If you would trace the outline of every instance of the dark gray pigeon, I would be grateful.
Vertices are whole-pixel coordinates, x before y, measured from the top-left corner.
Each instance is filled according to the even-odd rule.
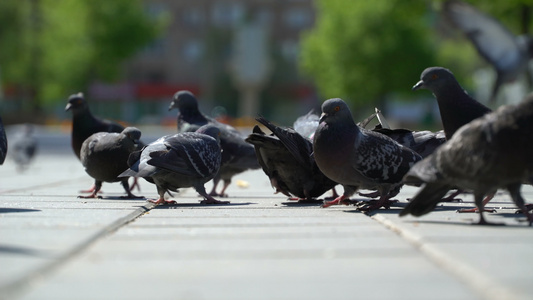
[[[174,96],[168,110],[176,108],[179,110],[177,117],[177,124],[178,132],[194,132],[200,127],[207,124],[211,124],[220,129],[220,145],[223,151],[221,165],[219,173],[213,179],[213,188],[209,194],[213,196],[227,197],[225,191],[230,184],[233,176],[250,169],[258,169],[260,166],[257,160],[253,146],[244,141],[244,136],[236,129],[230,125],[224,124],[202,114],[198,107],[198,102],[195,96],[189,91],[178,91]],[[216,189],[220,180],[223,180],[224,185],[220,192],[216,193]]]
[[[376,115],[380,123],[371,130],[386,135],[402,145],[411,149],[419,154],[423,159],[432,153],[440,146],[446,142],[446,138],[443,130],[435,132],[426,130],[422,131],[415,131],[403,128],[391,129],[381,112],[376,107]]]
[[[2,165],[5,160],[7,153],[8,147],[8,143],[6,134],[5,130],[1,117],[0,118],[0,165]]]
[[[298,200],[302,199],[309,200],[320,196],[334,187],[336,183],[325,176],[318,168],[312,154],[313,150],[311,141],[294,130],[290,128],[286,128],[278,127],[261,116],[255,119],[268,128],[274,135],[267,135],[257,126],[254,127],[253,132],[245,141],[254,145],[257,158],[263,170],[270,180],[272,186],[276,189],[276,193],[280,192],[293,200]],[[295,195],[298,199],[292,199]]]
[[[111,132],[120,133],[124,130],[124,126],[112,121],[96,117],[91,112],[88,104],[82,92],[70,95],[64,111],[72,111],[72,121],[71,144],[73,150],[77,157],[80,159],[81,148],[84,141],[93,134],[99,132]],[[88,190],[81,191],[91,193],[95,190],[95,185]],[[140,140],[138,144],[138,149],[141,149],[144,145]],[[131,188],[133,189],[137,184],[136,178]]]
[[[29,165],[35,157],[37,150],[37,140],[33,134],[34,129],[33,125],[27,124],[23,124],[11,138],[11,150],[10,155],[13,159],[16,164],[19,171],[23,171],[27,169]]]
[[[359,189],[366,189],[377,190],[380,195],[379,200],[375,203],[363,208],[363,210],[373,210],[382,207],[390,208],[389,199],[398,194],[402,184],[402,179],[412,165],[422,158],[413,151],[399,144],[390,138],[378,133],[358,127],[355,123],[348,107],[343,100],[336,98],[325,101],[322,106],[322,113],[318,127],[315,133],[313,145],[315,161],[322,172],[331,179],[344,186],[344,194],[332,201],[325,203],[324,207],[342,203]]]
[[[499,22],[490,16],[483,13],[472,6],[464,2],[455,0],[449,0],[444,3],[443,8],[443,14],[455,27],[462,31],[473,44],[480,55],[493,66],[497,74],[497,77],[493,87],[491,98],[491,102],[495,100],[499,89],[501,85],[516,80],[518,76],[527,70],[528,63],[533,54],[533,39],[529,36],[516,36]]]
[[[533,150],[533,96],[530,95],[524,102],[518,105],[501,107],[496,111],[472,122],[463,127],[445,144],[434,153],[413,167],[404,178],[405,184],[423,185],[400,214],[400,216],[411,214],[415,216],[420,216],[431,212],[450,188],[457,187],[466,190],[473,190],[477,209],[482,211],[483,205],[483,197],[495,193],[498,188],[508,189],[514,203],[526,214],[530,226],[533,222],[533,216],[527,210],[520,189],[522,182],[530,182],[533,177],[533,160],[531,154]],[[489,224],[480,212],[479,224]]]
[[[126,198],[134,199],[139,198],[131,193],[127,178],[119,178],[119,176],[124,170],[128,169],[128,159],[130,154],[136,149],[141,133],[136,127],[127,127],[120,133],[99,132],[92,135],[83,142],[81,149],[80,158],[86,172],[95,179],[95,189],[89,196],[78,196],[81,198],[96,198],[103,182],[115,182],[120,181],[124,188],[127,194]]]
[[[150,201],[157,204],[166,203],[175,203],[164,198],[165,193],[169,191],[176,191],[180,188],[193,187],[205,199],[200,203],[207,204],[225,204],[230,202],[216,200],[205,192],[204,184],[213,178],[220,168],[221,156],[221,150],[218,139],[221,132],[216,126],[207,125],[198,129],[198,132],[186,132],[165,136],[148,145],[140,151],[134,152],[130,157],[128,163],[130,167],[119,176],[127,176],[142,177],[156,185],[159,199]]]
[[[457,81],[452,72],[447,69],[440,67],[431,67],[424,70],[421,75],[421,80],[416,83],[412,89],[416,90],[424,88],[430,90],[434,95],[437,100],[438,105],[444,132],[446,139],[450,139],[457,130],[464,125],[486,114],[491,112],[491,109],[480,103],[466,93]],[[459,190],[446,197],[447,202],[454,200],[456,196],[462,192]]]
[[[430,90],[434,95],[437,100],[444,132],[447,139],[450,139],[459,128],[475,119],[480,117],[492,111],[491,110],[468,95],[457,81],[450,70],[440,67],[431,67],[424,70],[421,75],[421,80],[416,83],[412,89],[416,90],[424,88]]]

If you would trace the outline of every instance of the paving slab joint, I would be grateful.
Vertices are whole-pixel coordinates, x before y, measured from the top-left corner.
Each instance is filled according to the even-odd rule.
[[[492,300],[509,299],[527,299],[528,297],[499,283],[492,278],[481,271],[445,252],[434,245],[425,242],[422,237],[396,224],[382,215],[374,214],[371,218],[380,223],[398,235],[420,251],[431,261],[446,272],[459,280],[470,288],[484,299]]]
[[[147,202],[127,215],[116,220],[98,231],[87,239],[70,249],[55,260],[36,269],[25,276],[7,285],[0,288],[0,299],[13,299],[19,295],[37,281],[44,278],[53,271],[78,255],[99,240],[109,235],[153,209],[157,205],[147,201]]]

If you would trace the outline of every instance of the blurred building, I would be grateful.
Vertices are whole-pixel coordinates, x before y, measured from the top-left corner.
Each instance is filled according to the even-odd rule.
[[[172,96],[177,90],[187,89],[197,94],[204,109],[212,109],[217,107],[217,111],[226,111],[230,115],[236,116],[238,94],[230,74],[230,63],[234,50],[234,38],[238,29],[252,22],[263,27],[267,31],[269,53],[272,66],[266,85],[261,94],[261,114],[279,114],[276,110],[295,111],[306,109],[315,101],[313,86],[298,73],[299,43],[301,32],[314,26],[315,9],[311,0],[145,0],[146,12],[154,16],[166,15],[169,19],[169,24],[162,36],[147,47],[124,65],[124,82],[113,86],[95,82],[89,89],[89,96],[94,104],[96,110],[116,110],[124,119],[139,122],[150,122],[150,118],[163,115],[170,116],[166,111]],[[118,98],[124,102],[136,103],[135,105],[110,104],[109,100]]]

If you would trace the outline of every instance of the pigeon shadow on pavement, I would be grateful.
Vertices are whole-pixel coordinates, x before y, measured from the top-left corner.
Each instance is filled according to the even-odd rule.
[[[45,258],[55,258],[55,256],[48,252],[25,247],[15,246],[4,245],[0,245],[0,253],[7,253],[11,254],[27,256],[31,256]]]
[[[42,210],[37,209],[33,209],[15,208],[0,208],[0,214],[3,213],[17,213],[34,212],[39,212]]]
[[[214,207],[218,208],[223,207],[229,207],[240,206],[256,204],[257,203],[247,202],[232,203],[222,204],[212,204],[192,203],[188,202],[179,203],[179,202],[175,204],[170,204],[158,205],[153,208],[154,209],[174,209],[191,207],[200,208],[209,208]]]

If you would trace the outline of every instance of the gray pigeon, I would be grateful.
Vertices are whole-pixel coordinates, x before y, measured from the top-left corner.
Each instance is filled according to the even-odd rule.
[[[381,134],[358,127],[354,121],[347,105],[343,100],[336,98],[325,101],[322,106],[322,114],[315,135],[313,145],[315,161],[320,169],[327,177],[344,186],[344,194],[332,201],[328,202],[322,206],[326,207],[335,204],[345,203],[347,198],[360,188],[365,189],[377,190],[380,195],[379,201],[361,209],[364,210],[373,210],[382,207],[390,208],[389,199],[398,194],[402,186],[402,179],[412,165],[421,159],[420,155],[389,138]]]
[[[328,178],[318,169],[313,156],[312,142],[308,138],[304,137],[294,130],[290,128],[286,128],[278,127],[261,116],[255,119],[268,128],[274,134],[266,135],[258,126],[254,126],[253,133],[245,140],[249,143],[253,144],[256,152],[257,158],[263,170],[270,180],[271,184],[276,190],[276,192],[280,192],[294,200],[304,199],[309,200],[320,196],[334,187],[336,183]],[[293,199],[294,195],[300,199]]]
[[[491,112],[491,109],[480,103],[466,93],[457,81],[452,72],[447,69],[440,67],[431,67],[424,70],[421,75],[421,80],[416,83],[412,89],[416,90],[424,88],[430,90],[434,95],[437,100],[438,105],[444,132],[446,139],[450,139],[459,128],[477,118]],[[463,191],[458,190],[445,198],[448,201],[454,200],[455,197]],[[467,212],[466,209],[461,212]]]
[[[423,159],[435,151],[434,150],[446,142],[446,138],[443,130],[435,132],[426,130],[422,131],[414,131],[402,128],[391,129],[381,112],[376,107],[376,115],[380,123],[371,130],[386,135],[402,145],[411,149],[419,154]]]
[[[73,150],[76,156],[81,159],[80,156],[81,148],[84,141],[93,134],[99,132],[112,132],[119,133],[124,130],[124,126],[109,120],[99,118],[93,115],[90,110],[89,105],[84,96],[82,92],[70,95],[64,111],[72,111],[72,121],[71,144]],[[95,185],[88,190],[81,191],[91,193],[95,190]],[[140,150],[144,145],[140,140],[137,147]],[[137,184],[136,178],[131,188],[133,189]]]
[[[8,143],[6,134],[1,117],[0,118],[0,165],[2,165],[5,160],[7,153],[8,147]]]
[[[416,83],[412,89],[416,90],[424,88],[430,90],[434,95],[437,101],[446,138],[450,139],[459,128],[475,119],[480,117],[492,111],[491,110],[468,95],[457,81],[452,72],[447,69],[440,67],[431,67],[424,70],[421,75],[421,80]]]
[[[128,168],[128,159],[130,154],[136,149],[141,133],[136,127],[127,127],[120,133],[115,133],[99,132],[92,135],[83,142],[80,154],[80,158],[86,172],[95,179],[95,189],[89,196],[78,196],[81,198],[96,198],[103,182],[115,182],[120,181],[124,188],[127,194],[126,198],[143,198],[135,196],[131,193],[127,178],[119,178],[119,175]]]
[[[211,124],[220,129],[220,145],[223,151],[220,170],[213,179],[213,187],[209,195],[216,196],[227,197],[225,192],[231,182],[232,177],[237,174],[252,169],[258,169],[260,166],[257,160],[253,146],[244,141],[244,136],[236,129],[230,125],[224,124],[202,114],[198,107],[198,102],[195,96],[189,91],[178,91],[174,96],[168,110],[176,108],[179,110],[177,117],[177,124],[178,132],[194,132],[200,127],[207,124]],[[220,180],[223,180],[224,185],[220,192],[216,193],[216,189]]]
[[[493,87],[491,98],[492,103],[495,99],[501,85],[516,80],[519,75],[527,71],[528,63],[533,54],[533,39],[529,36],[524,35],[520,36],[516,36],[512,33],[498,21],[476,9],[476,8],[464,2],[455,0],[449,0],[444,3],[443,8],[443,13],[446,19],[450,21],[453,25],[463,32],[473,44],[480,55],[493,66],[497,74],[497,77]]]
[[[16,164],[19,171],[25,171],[29,165],[34,158],[36,154],[37,150],[37,140],[33,134],[34,129],[33,125],[27,124],[23,124],[19,130],[11,137],[11,156]]]
[[[508,189],[513,201],[526,215],[531,226],[533,222],[533,216],[527,210],[520,189],[522,182],[530,182],[533,177],[533,160],[531,156],[533,152],[533,96],[530,95],[524,102],[518,105],[501,107],[496,111],[472,122],[463,127],[445,144],[434,153],[415,165],[407,174],[404,179],[405,184],[423,185],[400,214],[400,216],[411,214],[415,216],[420,216],[428,213],[433,210],[448,190],[456,186],[465,190],[473,190],[477,209],[482,211],[483,205],[483,197],[495,193],[498,188]],[[489,224],[484,218],[481,211],[479,224]]]
[[[205,192],[204,184],[215,176],[220,168],[221,156],[221,149],[218,142],[220,131],[216,126],[207,125],[200,128],[195,132],[186,132],[165,136],[148,145],[140,151],[134,152],[130,157],[128,163],[130,167],[119,176],[127,176],[142,177],[156,185],[159,199],[150,201],[157,204],[166,203],[175,203],[164,198],[165,193],[169,191],[176,191],[180,188],[193,187],[199,194],[205,198],[201,203],[206,204],[225,204],[230,202],[216,200]]]

